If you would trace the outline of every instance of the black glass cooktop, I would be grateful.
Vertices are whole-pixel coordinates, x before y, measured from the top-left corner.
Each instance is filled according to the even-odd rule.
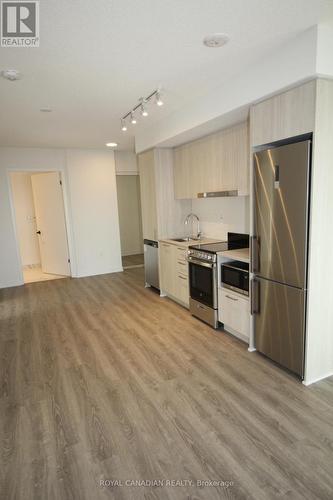
[[[192,245],[188,248],[192,249],[212,253],[222,252],[222,251],[238,249],[243,248],[249,248],[249,234],[232,233],[228,232],[228,241],[224,241],[213,243],[200,244]]]
[[[209,243],[192,245],[188,248],[191,249],[203,251],[210,253],[215,253],[223,251],[228,250],[228,242],[219,242],[215,243]]]

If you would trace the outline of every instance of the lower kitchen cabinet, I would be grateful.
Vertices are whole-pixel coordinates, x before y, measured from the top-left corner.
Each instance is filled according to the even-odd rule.
[[[250,307],[248,298],[239,294],[226,289],[221,288],[219,291],[219,321],[224,324],[226,330],[230,330],[231,333],[238,335],[244,340],[249,339],[250,329]]]
[[[187,307],[189,306],[189,295],[188,272],[188,264],[186,260],[186,248],[182,248],[166,242],[160,242],[159,248],[160,270],[160,286],[162,293],[179,302],[183,305]]]
[[[176,287],[176,277],[175,254],[175,249],[174,245],[162,242],[161,242],[159,246],[160,277],[160,288],[163,293],[169,295],[174,295]]]

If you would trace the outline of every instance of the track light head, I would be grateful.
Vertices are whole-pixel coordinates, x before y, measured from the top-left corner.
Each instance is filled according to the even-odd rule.
[[[148,116],[148,112],[143,103],[142,102],[141,109],[141,114],[143,117],[147,117]]]
[[[133,112],[131,112],[131,122],[134,126],[137,122],[136,118]]]
[[[163,106],[164,103],[163,102],[161,98],[160,92],[158,90],[156,93],[156,104],[159,106]]]
[[[121,130],[125,132],[126,130],[127,132],[127,127],[126,123],[124,119],[122,119],[121,122]]]

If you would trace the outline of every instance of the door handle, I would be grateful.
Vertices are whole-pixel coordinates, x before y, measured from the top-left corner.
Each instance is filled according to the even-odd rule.
[[[39,234],[40,236],[41,232],[39,229],[37,232],[36,230],[36,234]]]
[[[256,236],[251,236],[251,272],[254,273],[259,271],[259,244],[258,237]]]
[[[254,278],[254,279],[251,280],[251,302],[250,300],[251,308],[251,315],[259,314],[260,310],[260,292],[259,294],[260,288],[260,282]]]

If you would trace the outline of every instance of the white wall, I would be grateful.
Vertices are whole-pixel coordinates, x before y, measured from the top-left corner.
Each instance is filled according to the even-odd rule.
[[[235,122],[234,112],[248,106],[252,103],[278,92],[283,89],[296,85],[300,82],[316,77],[317,49],[317,26],[314,26],[283,45],[278,50],[249,67],[244,68],[243,72],[228,80],[214,91],[195,100],[187,103],[184,107],[171,113],[162,120],[144,128],[138,128],[135,139],[136,149],[138,153],[156,146],[168,146],[172,138],[173,144],[175,137],[225,115],[230,114],[231,124]],[[221,122],[217,121],[216,130],[221,127]],[[199,137],[198,131],[194,130],[194,137]],[[224,122],[223,127],[229,126],[228,122]],[[202,136],[209,132],[202,132]],[[186,140],[190,140],[188,135]]]
[[[315,129],[313,147],[310,216],[309,273],[305,369],[305,383],[309,384],[326,377],[333,375],[333,289],[330,285],[332,274],[331,265],[333,242],[332,224],[333,206],[333,140],[333,80],[317,80]]]
[[[14,222],[14,213],[10,197],[10,182],[8,172],[17,170],[41,171],[44,169],[65,171],[65,162],[64,151],[60,150],[39,149],[31,148],[0,148],[0,258],[0,287],[13,286],[23,284],[23,279],[19,251],[16,241]]]
[[[14,205],[15,210],[17,235],[19,240],[22,265],[24,266],[40,264],[40,256],[38,238],[36,232],[35,210],[32,190],[31,175],[30,173],[23,173],[17,172],[11,174],[11,181]]]
[[[333,20],[329,23],[325,23],[318,26],[317,49],[317,64],[316,71],[319,76],[325,76],[332,77],[333,73],[333,59],[332,55],[333,51]]]
[[[138,175],[138,171],[137,158],[135,153],[130,151],[114,151],[115,158],[116,174],[119,175]]]
[[[243,196],[241,197],[203,199],[196,199],[192,200],[192,212],[199,216],[200,220],[200,228],[204,236],[218,239],[227,240],[227,232],[249,233],[249,223],[250,219],[249,204],[249,196]],[[193,228],[196,232],[196,224],[194,223]]]
[[[0,148],[0,287],[14,286],[23,284],[23,280],[18,249],[16,243],[13,205],[11,206],[9,172],[18,171],[61,171],[63,181],[65,209],[68,233],[72,275],[76,277],[122,270],[121,264],[119,226],[116,189],[114,155],[112,151],[82,150],[71,150],[27,148]]]
[[[118,206],[119,216],[120,235],[121,245],[121,253],[123,256],[143,253],[143,237],[142,230],[141,209],[139,175],[116,175],[117,185]]]
[[[120,244],[119,224],[116,187],[115,165],[113,152],[89,150],[67,150],[66,155],[67,163],[68,185],[72,219],[72,230],[75,243],[77,270],[77,276],[85,276],[115,272],[122,270]]]

